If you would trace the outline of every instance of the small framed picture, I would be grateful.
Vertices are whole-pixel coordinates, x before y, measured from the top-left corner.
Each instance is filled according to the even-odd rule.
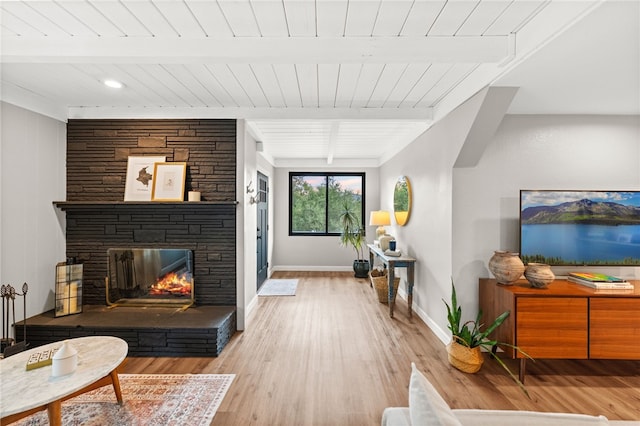
[[[151,199],[153,201],[184,201],[184,191],[186,175],[186,162],[173,162],[169,163],[155,163],[153,177],[154,175]]]
[[[167,160],[165,156],[129,156],[128,161],[125,188],[124,201],[151,201],[151,196],[153,184],[154,163],[159,162],[163,163]]]

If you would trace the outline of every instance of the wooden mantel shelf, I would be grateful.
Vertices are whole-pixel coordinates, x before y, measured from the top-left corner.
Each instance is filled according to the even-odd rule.
[[[143,206],[164,207],[169,207],[173,208],[180,207],[197,208],[230,205],[236,205],[240,203],[234,200],[232,201],[210,201],[190,202],[186,201],[180,202],[164,202],[142,201],[127,202],[123,201],[53,201],[54,206],[62,210],[75,210],[95,208],[97,207],[104,208],[137,207]]]

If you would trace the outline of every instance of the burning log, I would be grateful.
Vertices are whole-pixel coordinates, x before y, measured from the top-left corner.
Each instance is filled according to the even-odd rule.
[[[169,273],[160,279],[150,287],[149,292],[150,295],[166,295],[168,294],[176,296],[189,296],[191,293],[192,280],[190,274],[186,273],[181,274],[173,273]]]

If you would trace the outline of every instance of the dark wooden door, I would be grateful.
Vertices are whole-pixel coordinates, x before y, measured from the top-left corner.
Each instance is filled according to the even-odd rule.
[[[258,172],[258,189],[256,197],[257,203],[257,288],[259,289],[267,277],[268,271],[268,177]]]

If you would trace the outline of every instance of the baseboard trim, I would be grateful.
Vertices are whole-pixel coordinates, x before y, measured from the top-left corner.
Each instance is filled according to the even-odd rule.
[[[257,294],[253,296],[253,297],[249,304],[248,304],[246,308],[245,321],[245,325],[244,329],[246,329],[248,326],[254,310],[257,306],[258,302],[258,298]]]
[[[272,271],[321,271],[325,272],[338,271],[353,271],[353,266],[312,266],[290,265],[277,265],[272,268]]]
[[[418,315],[423,322],[428,326],[444,345],[448,344],[451,339],[450,335],[439,327],[436,322],[432,320],[422,308],[418,306],[414,302],[412,307],[413,313]],[[396,297],[400,297],[407,302],[407,296],[406,292],[403,288],[399,288]]]

